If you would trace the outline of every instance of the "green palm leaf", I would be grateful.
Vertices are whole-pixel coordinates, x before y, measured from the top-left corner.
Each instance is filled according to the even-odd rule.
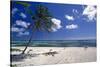
[[[16,4],[19,4],[24,6],[25,7],[29,7],[31,5],[29,3],[18,1],[16,1]]]

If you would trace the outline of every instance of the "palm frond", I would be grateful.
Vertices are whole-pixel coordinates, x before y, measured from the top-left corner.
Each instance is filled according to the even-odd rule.
[[[31,5],[29,3],[18,1],[16,1],[16,4],[19,4],[24,6],[25,7],[29,7]]]

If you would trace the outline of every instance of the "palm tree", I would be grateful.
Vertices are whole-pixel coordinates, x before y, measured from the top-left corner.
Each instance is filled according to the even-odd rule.
[[[31,17],[32,23],[30,27],[28,27],[28,29],[31,28],[33,32],[36,30],[40,31],[44,31],[51,32],[51,27],[53,24],[51,21],[51,17],[52,17],[47,7],[44,6],[40,4],[36,5],[35,13],[33,14],[32,10],[28,8],[31,6],[29,3],[23,2],[16,2],[16,3],[21,5],[25,7],[26,12],[31,15]],[[26,45],[25,49],[24,49],[22,53],[23,55],[30,44],[32,40],[34,34],[32,34],[29,40]]]

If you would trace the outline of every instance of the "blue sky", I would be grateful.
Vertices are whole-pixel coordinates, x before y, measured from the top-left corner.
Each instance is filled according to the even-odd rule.
[[[72,40],[89,39],[96,39],[96,8],[97,10],[96,6],[92,5],[79,5],[69,4],[65,4],[49,3],[45,3],[41,2],[43,3],[37,2],[27,2],[31,4],[32,5],[28,8],[31,9],[34,13],[36,3],[37,4],[41,4],[45,6],[49,9],[49,11],[52,15],[53,16],[51,20],[51,21],[56,25],[51,27],[52,32],[49,33],[44,31],[37,31],[33,32],[34,36],[33,35],[33,40]],[[29,26],[30,26],[32,22],[30,18],[30,15],[26,12],[25,11],[25,10],[23,6],[16,4],[13,0],[12,4],[11,11],[12,16],[11,14],[11,38],[14,40],[28,40],[30,36],[32,33],[31,29],[30,29],[26,31],[24,30]]]

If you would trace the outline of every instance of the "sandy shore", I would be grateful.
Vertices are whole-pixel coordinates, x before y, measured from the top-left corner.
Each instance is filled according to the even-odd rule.
[[[27,51],[26,51],[25,55],[21,55],[21,53],[20,55],[21,51],[12,51],[11,53],[12,61],[12,65],[16,65],[21,67],[28,66],[41,65],[54,64],[58,64],[73,63],[88,62],[95,62],[96,60],[96,48],[94,47],[90,47],[86,48],[82,47],[28,47]],[[13,47],[14,49],[16,48],[22,50],[25,48],[23,47]],[[47,53],[50,52],[58,52],[52,55],[53,54],[45,54]]]

